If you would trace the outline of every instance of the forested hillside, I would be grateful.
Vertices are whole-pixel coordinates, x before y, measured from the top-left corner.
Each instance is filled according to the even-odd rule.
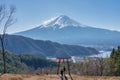
[[[101,58],[93,57],[95,58],[89,57],[85,58],[84,61],[83,61],[76,63],[70,63],[71,72],[72,74],[92,76],[120,76],[120,47],[116,48],[118,49],[113,49],[113,52],[112,50],[110,58]],[[45,73],[53,73],[55,74],[57,69],[56,69],[57,64],[55,62],[49,61],[47,60],[43,57],[27,54],[22,54],[18,55],[14,54],[6,53],[7,70],[8,73],[40,73],[38,74]],[[0,74],[3,71],[2,56],[3,55],[0,55]],[[64,63],[63,64],[64,66],[68,66]],[[61,67],[62,69],[62,64]],[[1,51],[0,53],[1,54]]]
[[[51,61],[49,61],[44,58],[42,58],[38,56],[27,54],[15,55],[17,54],[6,53],[6,60],[7,72],[10,73],[27,73],[31,72],[31,74],[33,70],[34,71],[39,68],[47,67],[51,67],[56,66],[56,63]],[[3,68],[2,55],[1,55],[0,56],[0,74],[3,70]],[[1,52],[0,50],[0,55],[1,53]]]

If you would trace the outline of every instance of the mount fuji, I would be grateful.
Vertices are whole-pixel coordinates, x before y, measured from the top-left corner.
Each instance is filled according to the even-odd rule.
[[[112,46],[116,46],[120,44],[120,32],[116,31],[113,31],[105,29],[97,28],[84,25],[72,19],[65,15],[62,15],[52,18],[51,19],[44,22],[39,26],[29,30],[16,33],[14,34],[17,35],[21,35],[27,37],[34,38],[32,39],[46,40],[50,40],[52,41],[61,43],[66,44],[70,44],[74,45],[75,44],[88,45],[92,45],[97,46],[95,45],[102,46],[100,45],[104,46],[108,46],[110,47]]]
[[[43,22],[42,26],[43,25],[42,27],[51,27],[55,29],[57,27],[60,29],[65,27],[72,26],[74,27],[83,26],[83,25],[73,20],[67,16],[65,15],[60,15],[60,16],[52,18],[51,19],[44,22]]]

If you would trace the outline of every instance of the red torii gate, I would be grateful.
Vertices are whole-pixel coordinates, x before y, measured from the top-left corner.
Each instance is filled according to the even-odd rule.
[[[65,73],[66,69],[64,65],[64,67],[61,71],[60,69],[60,64],[64,62],[65,63],[67,63],[67,71],[71,79],[72,80],[73,80],[73,79],[70,72],[70,66],[69,62],[71,61],[71,57],[67,52],[67,51],[60,49],[56,51],[56,59],[58,63],[57,74],[59,74],[60,72],[62,79],[64,75],[65,78]]]
[[[73,80],[72,75],[71,77],[70,66],[69,62],[71,61],[71,57],[67,57],[61,58],[62,57],[57,57],[56,59],[58,63],[57,74],[57,76],[60,72],[60,64],[66,62],[67,64],[67,70],[69,75],[71,79],[72,80]],[[65,76],[65,73],[64,74]]]
[[[56,58],[56,59],[58,63],[57,74],[59,74],[60,70],[60,63],[63,62],[63,63],[66,62],[67,64],[67,70],[69,75],[71,75],[70,71],[70,67],[69,63],[71,59],[70,57],[62,58],[58,58],[60,57]]]

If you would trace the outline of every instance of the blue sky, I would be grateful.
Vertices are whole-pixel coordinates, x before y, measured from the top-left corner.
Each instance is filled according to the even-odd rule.
[[[103,28],[107,29],[120,31],[120,0],[0,0],[0,4],[4,4],[8,6],[9,5],[15,5],[16,7],[16,12],[14,17],[18,18],[17,19],[17,22],[8,29],[8,33],[12,33],[20,31],[22,31],[39,26],[43,21],[56,16],[61,15],[66,15],[75,20],[85,25],[88,25],[94,27]]]

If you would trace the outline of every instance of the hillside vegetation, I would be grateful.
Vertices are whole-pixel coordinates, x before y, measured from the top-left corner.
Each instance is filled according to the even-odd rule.
[[[22,54],[18,55],[14,54],[6,53],[6,61],[7,65],[6,63],[7,68],[7,72],[10,73],[33,73],[36,69],[46,67],[51,67],[56,66],[56,63],[51,61],[49,61],[44,58],[42,58],[38,56],[27,54]],[[3,68],[2,55],[1,55],[0,56],[0,74],[3,70]],[[1,52],[0,50],[0,55],[1,53]]]
[[[70,63],[71,73],[74,74],[83,76],[87,75],[85,76],[120,76],[120,48],[119,46],[117,50],[113,49],[113,52],[112,50],[110,58],[91,58],[89,57],[87,58],[83,61],[76,63]],[[54,74],[58,71],[56,71],[57,65],[56,63],[45,59],[45,57],[43,57],[27,54],[20,54],[18,55],[14,54],[6,53],[7,70],[8,73],[27,73],[31,74],[29,73],[35,74],[33,73],[42,74]],[[3,68],[2,55],[1,55],[0,56],[0,74],[3,70]],[[61,68],[64,66],[66,66],[67,69],[67,67],[65,63],[64,62],[61,66]],[[1,52],[0,53],[1,54]]]

